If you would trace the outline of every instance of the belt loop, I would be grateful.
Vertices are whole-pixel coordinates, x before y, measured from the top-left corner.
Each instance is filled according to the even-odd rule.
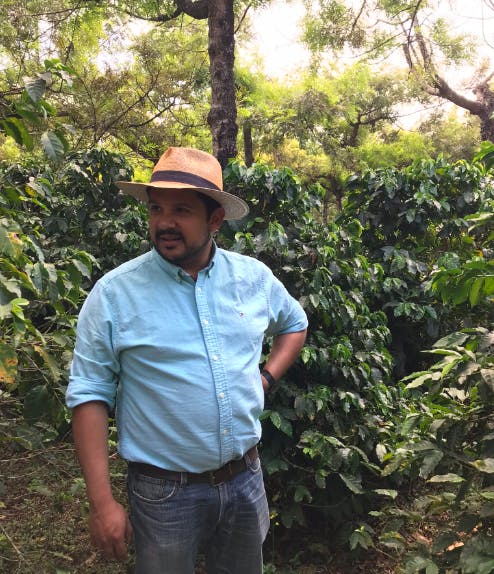
[[[188,473],[186,472],[180,472],[180,486],[186,486],[188,483]]]

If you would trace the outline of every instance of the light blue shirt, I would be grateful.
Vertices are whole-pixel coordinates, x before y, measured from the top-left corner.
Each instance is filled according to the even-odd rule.
[[[263,337],[301,331],[307,327],[306,315],[299,304],[265,265],[255,259],[217,248],[208,268],[201,270],[196,281],[180,268],[166,261],[154,250],[120,266],[98,281],[85,301],[78,320],[77,337],[66,400],[70,408],[89,401],[104,401],[111,409],[116,405],[119,452],[127,460],[148,463],[168,470],[198,472],[216,469],[231,460],[240,457],[261,438],[260,417],[264,402],[259,366]]]

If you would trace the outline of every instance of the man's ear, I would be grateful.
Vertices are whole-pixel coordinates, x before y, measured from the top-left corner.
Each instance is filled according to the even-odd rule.
[[[225,212],[224,208],[220,207],[213,211],[209,219],[209,224],[211,232],[213,233],[219,230],[224,220]]]

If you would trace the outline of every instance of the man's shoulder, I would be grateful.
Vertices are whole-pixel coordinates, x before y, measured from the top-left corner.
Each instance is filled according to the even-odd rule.
[[[108,285],[125,277],[137,273],[145,273],[146,269],[152,262],[152,252],[150,251],[121,264],[112,270],[106,273],[99,281],[102,285]]]
[[[224,262],[239,270],[243,270],[247,272],[266,273],[271,274],[271,271],[267,265],[253,257],[236,252],[219,248],[216,255]]]

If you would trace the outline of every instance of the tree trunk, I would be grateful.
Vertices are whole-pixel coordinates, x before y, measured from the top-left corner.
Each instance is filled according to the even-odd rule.
[[[245,163],[248,168],[254,163],[253,150],[252,132],[252,128],[251,124],[249,120],[245,120],[243,127],[244,154],[245,158]]]
[[[237,156],[237,139],[238,127],[236,121],[237,114],[235,96],[234,69],[234,23],[233,0],[209,0],[208,24],[209,30],[208,41],[208,48],[210,63],[211,89],[211,107],[208,116],[208,123],[212,133],[213,153],[224,168],[230,159]]]

